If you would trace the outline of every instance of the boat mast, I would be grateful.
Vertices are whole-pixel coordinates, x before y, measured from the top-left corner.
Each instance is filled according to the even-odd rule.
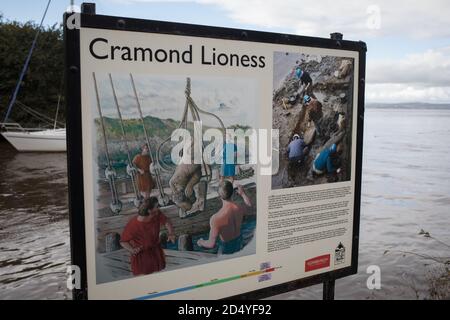
[[[51,1],[52,0],[48,0],[48,2],[42,18],[40,24],[33,41],[29,52],[22,70],[20,74],[19,79],[17,83],[8,107],[5,117],[3,121],[5,124],[8,121],[12,108],[16,101],[20,86],[27,71],[31,58],[33,52],[36,45],[37,41],[39,35]]]
[[[149,155],[152,163],[157,164],[154,167],[156,182],[161,199],[161,201],[163,205],[167,205],[169,201],[167,195],[165,194],[160,175],[158,164],[157,162],[155,163],[153,158],[151,146],[149,136],[146,128],[140,103],[137,91],[134,80],[133,76],[130,72],[130,77],[133,90],[136,101],[137,106],[139,113],[140,118],[142,125],[144,134],[147,144],[149,151]]]
[[[117,176],[115,171],[112,166],[108,146],[105,125],[100,103],[100,101],[98,89],[96,77],[94,71],[93,73],[94,87],[96,95],[97,109],[99,114],[100,120],[100,124],[102,131],[103,135],[103,139],[105,150],[105,155],[107,163],[107,166],[105,170],[105,176],[109,183],[110,188],[112,195],[112,200],[110,204],[110,208],[113,213],[116,214],[120,213],[122,206],[122,202],[120,201],[118,192],[115,183],[116,176]]]
[[[126,172],[130,176],[134,194],[135,194],[134,205],[138,208],[141,202],[141,197],[139,193],[138,189],[136,185],[136,169],[133,165],[129,148],[128,143],[126,138],[126,134],[118,100],[111,73],[109,73],[109,78],[113,94],[113,96],[116,107],[120,122],[122,142],[123,142],[127,153],[128,162]]]
[[[59,111],[61,99],[61,93],[63,89],[64,83],[64,72],[61,79],[61,82],[58,94],[58,98],[56,114],[55,116],[53,129],[56,130],[57,126],[57,122]]]

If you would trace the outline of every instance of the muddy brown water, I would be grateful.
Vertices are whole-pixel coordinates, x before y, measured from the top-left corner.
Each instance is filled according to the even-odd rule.
[[[363,172],[359,274],[336,281],[336,299],[431,299],[430,290],[434,277],[439,276],[439,264],[412,254],[402,254],[396,251],[408,251],[435,257],[450,256],[450,249],[434,239],[450,244],[450,151],[450,110],[385,110],[367,109],[366,114]],[[17,153],[4,141],[0,141],[0,299],[71,299],[71,294],[66,288],[66,267],[70,264],[67,198],[66,154]],[[272,297],[276,299],[321,299],[321,285]],[[368,275],[365,270],[371,265],[378,265],[381,270],[381,290],[369,290],[366,285]],[[418,234],[421,228],[427,230],[434,238],[426,238]],[[387,249],[392,252],[384,254]]]
[[[68,211],[66,161],[66,153],[17,153],[4,139],[0,144],[0,295],[0,299],[67,299],[72,296],[66,288],[66,278],[65,271],[70,259],[69,246]]]

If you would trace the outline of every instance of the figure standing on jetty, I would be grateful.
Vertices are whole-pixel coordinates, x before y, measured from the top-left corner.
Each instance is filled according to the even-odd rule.
[[[225,180],[229,180],[233,184],[236,173],[237,153],[237,147],[232,138],[230,134],[227,133],[226,138],[226,142],[223,146],[223,161],[221,174],[220,181],[222,184]]]
[[[161,225],[165,225],[168,231],[168,239],[175,244],[175,236],[173,227],[171,221],[158,209],[158,200],[155,196],[145,200],[139,209],[138,216],[131,219],[126,226],[121,236],[121,246],[131,253],[130,263],[132,272],[134,276],[149,274],[162,270],[166,267],[165,256],[160,244],[159,234]]]
[[[231,200],[234,191],[233,184],[229,181],[226,180],[220,184],[218,192],[222,200],[222,208],[210,218],[210,227],[211,227],[208,240],[200,239],[197,242],[198,246],[211,249],[215,247],[217,239],[219,240],[219,254],[231,254],[240,251],[242,248],[242,240],[241,227],[245,213],[247,209],[243,206],[236,204]],[[237,185],[237,192],[243,199],[246,206],[251,208],[252,204],[251,201],[243,189],[242,185]]]
[[[151,159],[149,153],[149,148],[147,144],[143,144],[141,153],[136,155],[132,161],[138,172],[137,179],[138,187],[139,191],[144,198],[145,199],[149,199],[151,191],[154,187],[154,183],[150,171],[150,165],[152,164]]]

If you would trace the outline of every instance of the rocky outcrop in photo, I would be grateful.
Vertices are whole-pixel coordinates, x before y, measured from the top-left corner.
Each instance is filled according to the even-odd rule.
[[[354,65],[352,58],[348,58],[328,56],[312,56],[302,55],[302,59],[293,64],[291,70],[279,87],[273,94],[273,128],[279,130],[280,142],[280,164],[278,173],[272,177],[272,188],[275,189],[350,180],[351,163],[351,125],[353,102],[353,71]],[[334,144],[338,144],[340,153],[340,167],[338,173],[318,175],[312,175],[311,170],[315,157],[324,149],[329,148]],[[307,146],[304,159],[299,165],[289,165],[287,153],[287,148],[295,134],[302,136]],[[316,98],[308,106],[304,102],[304,95],[300,81],[296,75],[296,67],[310,74],[312,81],[312,96]]]

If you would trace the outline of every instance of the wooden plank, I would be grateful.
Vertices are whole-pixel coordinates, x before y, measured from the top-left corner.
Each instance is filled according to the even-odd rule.
[[[131,277],[132,275],[129,261],[130,257],[129,252],[124,249],[122,249],[108,253],[100,254],[100,258],[104,260],[103,264],[108,270],[104,271],[110,273],[113,279],[111,280],[117,280]],[[165,271],[177,269],[184,265],[194,265],[197,260],[207,258],[216,258],[217,255],[203,252],[181,251],[167,249],[163,249],[166,259],[166,266]]]
[[[201,234],[209,232],[210,226],[209,222],[211,216],[221,208],[222,204],[221,200],[217,196],[211,197],[207,200],[206,209],[191,216],[181,219],[178,214],[178,208],[174,205],[161,208],[161,211],[171,220],[176,235],[188,234],[193,235]],[[102,217],[98,217],[96,225],[97,237],[97,248],[98,252],[106,252],[106,236],[111,233],[120,235],[128,221],[137,214],[137,209],[133,207],[123,211],[118,215]],[[250,183],[244,187],[249,197],[256,200],[256,187],[255,183]],[[251,217],[256,215],[256,202],[253,206],[246,211],[245,218]],[[235,194],[233,200],[237,203],[243,205],[243,199],[239,196]]]
[[[108,185],[104,185],[100,187],[100,195],[101,196],[97,197],[98,215],[100,217],[104,217],[113,216],[112,212],[110,211],[109,206],[111,199],[110,193]],[[131,210],[132,211],[136,209],[132,203],[135,197],[131,186],[126,188],[126,192],[120,194],[120,199],[124,206],[123,210],[120,214],[134,214],[127,211]],[[235,181],[245,187],[250,186],[255,184],[255,177],[251,176]],[[216,180],[209,183],[208,188],[209,191],[207,195],[207,199],[217,198],[217,194],[214,192],[210,192],[211,188],[217,188],[220,182]],[[159,197],[159,193],[157,189],[152,189],[151,196]],[[171,194],[171,188],[164,188],[164,192],[167,194]]]
[[[170,257],[186,259],[191,260],[197,260],[203,258],[210,258],[215,257],[218,255],[204,252],[192,251],[182,251],[166,249],[163,249],[167,257],[171,256]]]
[[[177,234],[191,234],[202,233],[203,230],[209,230],[209,218],[221,208],[221,201],[218,197],[208,199],[206,210],[183,219],[179,218],[178,212],[178,208],[174,205],[162,208],[160,209],[167,217],[171,219],[172,223]],[[107,234],[112,232],[120,234],[128,221],[134,216],[136,215],[136,208],[132,208],[127,210],[123,210],[119,215],[103,217],[97,218],[97,230],[99,238],[104,238]],[[251,198],[256,198],[256,189],[254,185],[246,188],[246,191]],[[256,204],[246,211],[247,216],[256,214]],[[241,197],[236,197],[235,201],[240,204],[244,204]]]

